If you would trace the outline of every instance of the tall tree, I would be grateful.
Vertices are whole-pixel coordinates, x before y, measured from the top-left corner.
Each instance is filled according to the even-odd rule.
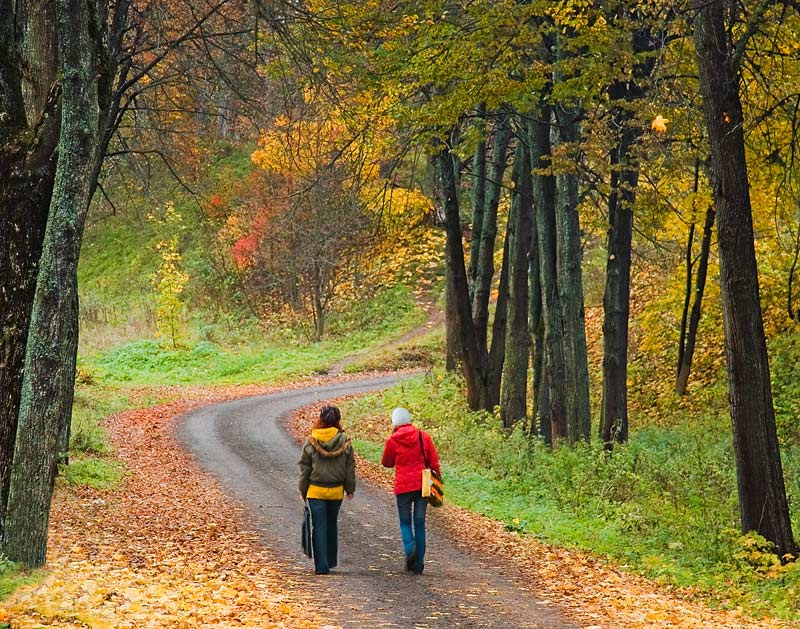
[[[77,303],[71,303],[68,284],[72,257],[70,238],[80,246],[83,217],[75,223],[69,203],[77,203],[77,181],[67,181],[73,176],[88,181],[88,199],[95,190],[108,143],[146,91],[164,85],[168,79],[151,80],[151,73],[170,52],[200,35],[199,31],[229,0],[213,1],[198,12],[191,10],[187,30],[178,27],[175,39],[164,39],[162,14],[154,15],[155,6],[138,12],[133,25],[130,0],[96,1],[67,7],[37,0],[23,3],[4,0],[0,3],[0,245],[0,416],[0,536],[5,544],[17,544],[5,529],[15,448],[20,446],[20,466],[34,465],[27,471],[14,471],[18,483],[25,478],[37,478],[36,465],[49,472],[50,461],[21,454],[28,447],[17,444],[18,420],[21,416],[23,378],[42,378],[40,360],[58,360],[63,370],[52,382],[65,387],[56,398],[48,399],[54,389],[36,381],[24,385],[30,393],[25,399],[26,431],[53,427],[50,421],[61,421],[54,451],[62,450],[67,436],[72,397],[72,383],[63,379],[75,357],[69,358],[70,335],[77,324]],[[88,154],[93,163],[87,174],[75,161],[63,172],[58,197],[53,194],[58,158],[65,153],[56,146],[71,137],[69,147],[76,147],[81,131],[73,127],[65,137],[61,128],[66,106],[62,93],[74,77],[56,71],[54,51],[57,43],[62,65],[67,53],[58,35],[75,35],[79,23],[65,21],[65,12],[79,9],[83,23],[79,41],[68,43],[87,47],[81,54],[92,56],[91,82],[79,88],[93,90],[95,121],[87,129],[95,131],[94,149]],[[49,330],[35,330],[36,340],[29,338],[34,300],[41,304],[33,326],[54,326]],[[70,116],[82,117],[80,100],[89,96],[72,92]],[[58,286],[66,291],[58,301],[46,289]],[[46,344],[58,345],[59,354],[46,353]],[[33,444],[50,438],[34,434],[28,437]],[[51,308],[66,307],[57,322]],[[46,223],[50,250],[43,255]],[[18,484],[14,494],[24,501],[25,491]],[[58,27],[53,17],[55,8],[62,11]],[[49,265],[44,276],[39,268],[40,260]],[[30,533],[15,523],[16,530],[23,535]],[[26,505],[16,505],[17,517]],[[28,349],[39,353],[28,358]],[[78,227],[77,234],[64,235]],[[52,280],[52,287],[41,284]]]
[[[511,135],[511,113],[504,107],[498,114],[493,133],[491,164],[486,185],[485,202],[475,274],[473,303],[472,310],[479,351],[485,353],[488,339],[489,299],[494,271],[494,256],[497,231],[497,217],[502,188],[502,182],[508,159],[507,151]]]
[[[539,262],[537,266],[541,291],[541,304],[543,335],[543,363],[538,406],[540,431],[545,440],[551,444],[567,437],[566,386],[563,340],[564,336],[557,279],[556,186],[552,166],[551,128],[552,124],[552,107],[542,98],[539,111],[531,124],[530,133],[531,162],[534,170],[533,185],[533,197]]]
[[[479,349],[469,301],[469,290],[463,248],[460,210],[453,157],[449,146],[443,144],[437,153],[435,162],[437,183],[439,188],[445,213],[446,249],[446,260],[447,274],[452,283],[452,306],[455,311],[461,356],[462,369],[467,385],[468,403],[472,409],[480,409],[481,397],[486,389],[487,380],[484,360]]]
[[[741,57],[749,30],[737,41],[732,41],[737,8],[721,0],[709,0],[698,5],[694,26],[694,37],[702,97],[711,152],[710,177],[717,214],[717,228],[720,265],[720,283],[728,376],[729,404],[733,428],[741,528],[743,532],[756,531],[774,544],[778,554],[796,554],[797,549],[792,534],[776,429],[768,358],[761,309],[750,196],[744,138],[744,120],[739,90]]]
[[[692,244],[695,227],[694,222],[690,227],[686,253],[687,280],[685,305],[682,317],[679,347],[678,365],[675,390],[677,394],[682,395],[686,393],[697,337],[702,310],[702,302],[706,284],[713,229],[715,221],[716,211],[712,205],[706,210],[699,257],[696,262],[697,266],[696,279],[692,282],[694,262]]]
[[[8,558],[34,567],[45,562],[48,520],[58,454],[65,425],[70,422],[78,335],[77,266],[84,220],[90,193],[90,175],[95,155],[98,127],[97,71],[93,62],[94,47],[90,32],[98,32],[97,16],[87,0],[57,0],[56,5],[59,33],[59,70],[62,77],[63,94],[58,164],[36,288],[26,352],[24,378],[3,548]]]
[[[509,255],[508,324],[506,334],[505,358],[501,399],[501,416],[504,426],[509,427],[527,416],[527,378],[531,340],[528,323],[529,307],[529,264],[528,257],[531,244],[531,227],[533,210],[530,153],[526,135],[526,121],[522,120],[518,126],[517,143],[514,158],[512,201],[506,240],[509,244]]]
[[[579,198],[579,176],[576,168],[559,169],[556,176],[556,209],[557,263],[556,276],[559,293],[559,303],[563,325],[563,349],[566,380],[568,384],[564,401],[567,418],[567,439],[571,442],[590,437],[590,421],[588,355],[586,341],[584,300],[582,278],[582,248],[580,222],[578,210]],[[568,161],[576,167],[580,160],[581,120],[583,113],[575,97],[568,97],[554,107],[557,141],[560,149],[567,151]],[[556,87],[565,80],[565,69],[573,58],[568,36],[563,32],[557,35],[557,62],[554,73],[554,83]]]
[[[0,540],[3,536],[13,453],[16,436],[27,340],[39,262],[56,168],[55,148],[58,141],[60,114],[60,86],[53,82],[56,75],[55,36],[51,3],[27,3],[23,13],[21,3],[4,0],[0,4],[0,138]],[[37,74],[24,73],[23,68],[35,69]]]
[[[603,303],[604,311],[603,334],[603,388],[600,425],[601,438],[608,448],[614,441],[625,442],[628,435],[627,381],[631,259],[633,226],[633,213],[639,176],[639,158],[634,149],[644,131],[635,119],[635,105],[645,96],[644,82],[648,80],[655,64],[652,54],[661,40],[648,27],[635,29],[630,36],[630,46],[634,60],[630,78],[614,80],[608,91],[612,112],[611,121],[615,143],[610,152],[610,192],[608,202],[608,239],[606,265],[606,279]],[[627,25],[626,15],[619,20]]]

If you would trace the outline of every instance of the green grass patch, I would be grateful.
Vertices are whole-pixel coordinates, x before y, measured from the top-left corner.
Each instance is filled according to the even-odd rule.
[[[88,486],[102,491],[114,489],[118,486],[124,474],[124,468],[122,464],[114,459],[97,457],[80,457],[71,459],[68,465],[64,466],[60,473],[65,482],[71,485]]]
[[[350,373],[369,371],[396,370],[414,368],[429,369],[442,364],[445,348],[445,333],[443,325],[407,341],[392,342],[384,346],[378,347],[346,366],[345,372]]]
[[[45,573],[43,570],[30,570],[24,569],[11,562],[4,556],[0,554],[0,601],[4,600],[18,588],[22,586],[36,583],[44,577]],[[2,626],[2,622],[0,622],[0,629]]]
[[[281,338],[228,349],[210,341],[199,341],[185,347],[173,348],[153,340],[140,340],[82,358],[80,362],[81,368],[93,380],[113,385],[216,384],[238,384],[258,382],[283,382],[314,373],[324,373],[331,365],[351,353],[357,352],[414,327],[424,320],[424,313],[415,302],[411,290],[398,287],[356,306],[347,312],[330,316],[329,336],[319,343],[308,343],[301,338]]]
[[[758,536],[741,536],[738,531],[737,492],[729,422],[727,415],[706,415],[691,423],[680,412],[672,424],[633,427],[630,442],[607,454],[599,443],[582,444],[573,449],[565,447],[549,450],[541,441],[526,434],[524,430],[504,431],[498,418],[488,413],[470,413],[465,403],[460,379],[437,372],[405,381],[397,387],[347,403],[342,414],[359,450],[375,461],[389,431],[389,414],[394,406],[406,406],[416,422],[432,434],[441,456],[449,501],[503,522],[506,527],[557,545],[592,552],[666,585],[698,588],[710,602],[727,607],[741,606],[753,614],[772,614],[791,619],[800,619],[800,564],[781,565]],[[800,497],[800,455],[788,450],[783,456],[789,494]],[[794,503],[791,514],[797,525],[798,507]]]

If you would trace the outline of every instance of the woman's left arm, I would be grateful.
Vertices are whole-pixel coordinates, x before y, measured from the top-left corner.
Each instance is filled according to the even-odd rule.
[[[344,483],[344,489],[346,494],[351,495],[355,492],[356,486],[355,463],[354,454],[352,445],[351,443],[346,454],[346,475]]]
[[[441,477],[441,472],[439,458],[438,453],[432,439],[429,434],[425,433],[427,444],[428,445],[429,461],[428,461],[432,469],[434,469]]]

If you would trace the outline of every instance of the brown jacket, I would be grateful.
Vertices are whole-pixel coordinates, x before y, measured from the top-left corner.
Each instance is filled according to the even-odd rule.
[[[343,486],[345,493],[350,494],[354,493],[356,487],[354,454],[350,440],[343,431],[333,428],[314,429],[310,438],[305,442],[299,463],[300,470],[299,489],[304,498],[307,493],[310,484],[320,487],[334,487]]]

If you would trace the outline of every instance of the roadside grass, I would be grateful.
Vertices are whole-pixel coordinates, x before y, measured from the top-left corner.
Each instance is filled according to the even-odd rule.
[[[175,349],[155,340],[140,340],[80,358],[79,366],[88,379],[107,384],[131,386],[213,384],[245,384],[259,382],[281,382],[316,373],[324,373],[335,361],[413,328],[424,320],[424,313],[416,303],[410,290],[397,287],[355,305],[347,311],[332,315],[329,322],[329,336],[316,343],[309,343],[299,336],[266,338],[228,347],[208,341],[199,341]]]
[[[31,570],[25,569],[11,562],[4,556],[0,553],[0,602],[20,587],[36,583],[45,576],[45,570]],[[0,617],[0,629],[4,626],[3,623],[6,619]]]
[[[681,588],[690,595],[699,595],[711,604],[726,608],[740,607],[754,616],[767,614],[794,620],[800,619],[800,562],[782,565],[757,535],[742,536],[738,530],[737,492],[729,420],[726,413],[698,415],[677,406],[661,425],[636,426],[634,417],[630,442],[608,454],[596,440],[573,448],[561,447],[551,451],[538,439],[530,438],[523,425],[510,432],[503,430],[499,418],[487,413],[471,413],[467,408],[459,379],[439,371],[413,378],[392,389],[348,402],[342,411],[359,453],[378,463],[382,444],[388,433],[388,416],[394,406],[407,406],[418,424],[432,433],[443,461],[447,499],[462,507],[485,514],[504,523],[507,528],[536,537],[549,544],[585,550],[670,587]],[[789,494],[800,497],[800,452],[784,448],[784,470]],[[724,383],[704,392],[710,398],[725,397]],[[792,519],[797,531],[800,508],[792,503]],[[792,356],[789,352],[776,358],[775,365]]]
[[[417,368],[424,369],[429,369],[443,364],[444,356],[444,326],[439,326],[419,336],[404,342],[392,342],[373,351],[356,360],[345,367],[344,372],[353,373],[369,371],[396,370]]]

